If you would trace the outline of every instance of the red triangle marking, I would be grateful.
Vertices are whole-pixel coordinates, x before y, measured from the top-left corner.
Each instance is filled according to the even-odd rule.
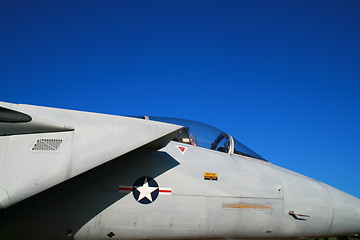
[[[178,149],[182,152],[183,152],[187,149],[184,147],[178,147]]]

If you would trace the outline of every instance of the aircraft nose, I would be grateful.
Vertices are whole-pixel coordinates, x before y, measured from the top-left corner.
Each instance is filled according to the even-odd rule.
[[[330,231],[332,235],[343,235],[360,233],[360,199],[334,188],[328,186],[329,191],[332,197],[333,205],[333,219]]]

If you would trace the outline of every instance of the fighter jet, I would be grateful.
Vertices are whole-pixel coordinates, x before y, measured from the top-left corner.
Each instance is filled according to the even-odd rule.
[[[94,240],[121,239],[223,239],[302,238],[345,235],[360,233],[360,200],[348,194],[323,183],[275,165],[271,163],[226,133],[216,128],[197,122],[178,119],[155,117],[128,117],[0,102],[0,239]]]

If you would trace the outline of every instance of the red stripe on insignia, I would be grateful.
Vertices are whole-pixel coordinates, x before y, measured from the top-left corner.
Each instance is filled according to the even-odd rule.
[[[159,190],[159,192],[166,193],[171,193],[173,191],[171,190]]]
[[[124,191],[132,191],[132,188],[126,187],[119,187],[119,190]]]

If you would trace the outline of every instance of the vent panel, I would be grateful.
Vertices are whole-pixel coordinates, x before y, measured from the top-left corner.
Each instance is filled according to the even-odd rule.
[[[35,151],[56,151],[60,146],[62,142],[62,139],[38,139],[34,146],[33,146],[32,150]]]

